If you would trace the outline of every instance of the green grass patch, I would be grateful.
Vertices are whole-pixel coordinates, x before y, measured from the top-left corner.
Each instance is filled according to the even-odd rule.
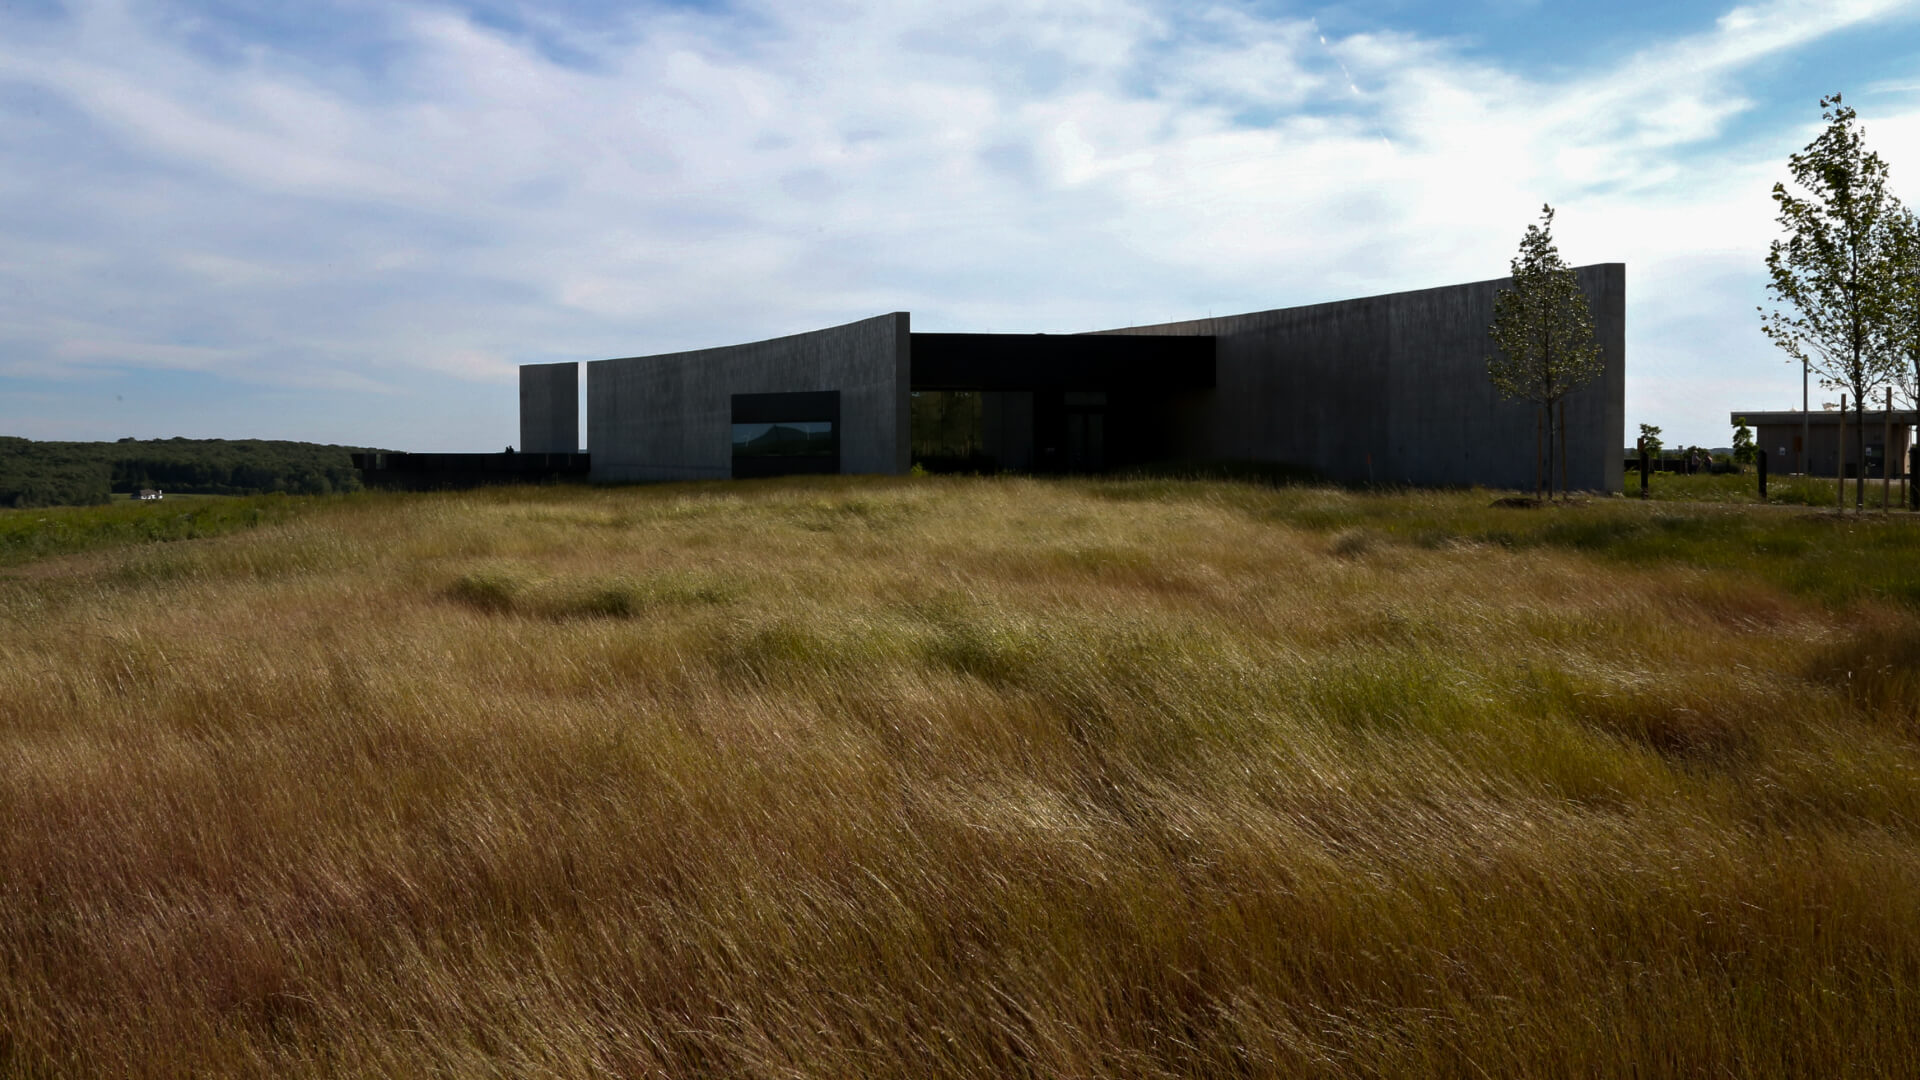
[[[135,544],[203,538],[222,535],[289,519],[312,506],[307,498],[277,495],[242,497],[173,497],[157,502],[117,501],[99,506],[0,510],[0,566],[15,565],[41,558]]]

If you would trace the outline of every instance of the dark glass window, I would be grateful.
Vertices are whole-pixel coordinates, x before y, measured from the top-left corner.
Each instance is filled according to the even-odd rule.
[[[911,451],[914,462],[934,471],[993,471],[985,456],[982,394],[972,391],[930,391],[913,391],[910,400]]]
[[[737,394],[732,396],[731,437],[732,474],[737,477],[762,477],[801,473],[838,473],[840,469],[839,425],[839,391],[812,391],[808,392]]]
[[[732,450],[735,457],[761,457],[831,455],[838,452],[836,424],[827,420],[736,423],[732,425]]]

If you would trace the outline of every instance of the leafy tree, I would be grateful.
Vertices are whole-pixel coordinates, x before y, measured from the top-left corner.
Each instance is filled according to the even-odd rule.
[[[1663,443],[1660,437],[1662,429],[1658,426],[1642,423],[1639,426],[1641,442],[1648,457],[1654,461],[1658,461],[1663,447]]]
[[[1920,217],[1911,208],[1899,207],[1891,219],[1889,254],[1891,274],[1891,320],[1896,357],[1897,372],[1893,379],[1896,394],[1911,408],[1920,408]]]
[[[1753,464],[1756,459],[1756,450],[1753,433],[1744,417],[1740,417],[1737,422],[1732,441],[1732,457],[1736,464]]]
[[[1771,192],[1787,239],[1773,241],[1766,262],[1774,311],[1763,311],[1762,331],[1790,356],[1808,366],[1828,389],[1849,391],[1855,403],[1856,460],[1864,461],[1864,426],[1861,422],[1866,396],[1895,377],[1891,258],[1897,205],[1887,190],[1887,165],[1867,148],[1855,114],[1836,93],[1821,100],[1826,129],[1800,152],[1789,156],[1789,170],[1802,195],[1777,182]],[[1864,468],[1856,481],[1856,505],[1864,503]]]
[[[1550,205],[1543,205],[1541,224],[1529,225],[1510,267],[1513,285],[1496,296],[1490,334],[1499,352],[1488,360],[1489,379],[1503,398],[1532,401],[1546,410],[1547,492],[1552,496],[1557,428],[1556,406],[1571,392],[1599,375],[1604,367],[1589,308],[1574,271],[1562,259],[1552,239],[1551,227],[1555,212]]]

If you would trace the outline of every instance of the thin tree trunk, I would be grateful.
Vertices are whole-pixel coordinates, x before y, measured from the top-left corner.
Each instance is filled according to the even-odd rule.
[[[1546,487],[1548,500],[1552,502],[1556,498],[1555,481],[1555,433],[1554,404],[1550,399],[1545,405],[1546,457]]]
[[[1890,487],[1893,468],[1894,450],[1892,436],[1892,417],[1893,391],[1890,385],[1885,392],[1885,411],[1883,415],[1883,424],[1882,513],[1888,512],[1890,505]]]
[[[1561,486],[1563,497],[1568,496],[1570,492],[1568,475],[1569,459],[1566,443],[1567,437],[1567,424],[1565,414],[1565,403],[1563,398],[1559,404],[1559,433],[1560,439],[1559,450],[1561,474]]]
[[[1543,467],[1544,491],[1547,501],[1551,502],[1553,498],[1552,412],[1552,407],[1550,402],[1544,406],[1541,427],[1543,443]]]
[[[1863,408],[1864,394],[1855,401],[1856,421],[1856,483],[1855,487],[1856,501],[1856,511],[1864,509],[1864,485],[1866,477],[1864,450],[1864,412]]]

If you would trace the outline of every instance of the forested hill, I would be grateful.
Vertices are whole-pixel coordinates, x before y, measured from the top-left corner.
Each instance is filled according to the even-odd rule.
[[[357,447],[272,440],[166,439],[107,442],[59,442],[0,436],[0,507],[83,505],[108,501],[109,492],[133,492],[145,487],[183,493],[234,494],[288,493],[317,494],[360,489],[360,480],[349,456]]]

